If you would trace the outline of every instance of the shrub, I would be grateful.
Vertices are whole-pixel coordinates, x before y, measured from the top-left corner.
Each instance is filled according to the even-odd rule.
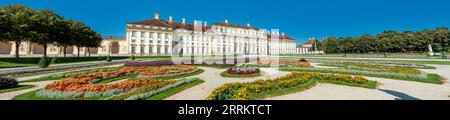
[[[39,67],[42,68],[47,68],[50,64],[50,62],[46,56],[43,56],[39,62]]]
[[[51,60],[51,64],[55,64],[60,62],[59,61],[57,57],[53,57]]]
[[[112,60],[112,59],[110,55],[108,55],[106,59],[107,62],[111,62]]]
[[[135,60],[135,56],[133,55],[131,55],[130,58],[131,60]]]
[[[10,88],[15,87],[19,84],[18,83],[15,79],[9,78],[1,78],[0,76],[0,89]]]
[[[302,58],[298,61],[301,62],[308,62],[306,59]]]

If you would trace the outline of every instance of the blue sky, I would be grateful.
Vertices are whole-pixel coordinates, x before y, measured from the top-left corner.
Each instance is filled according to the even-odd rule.
[[[186,17],[188,22],[193,22],[193,20],[206,20],[210,24],[214,22],[220,22],[227,18],[231,23],[244,24],[250,23],[253,26],[266,29],[279,29],[295,39],[300,43],[311,37],[322,38],[332,35],[340,37],[343,36],[355,36],[367,33],[374,34],[387,30],[413,30],[432,29],[442,26],[450,26],[450,0],[0,0],[0,7],[9,4],[22,4],[37,9],[42,9],[47,8],[55,11],[66,18],[83,22],[90,26],[103,35],[125,36],[125,25],[127,22],[143,20],[153,18],[153,12],[161,12],[161,19],[168,19],[168,16],[174,16],[173,20],[181,21],[181,17]]]

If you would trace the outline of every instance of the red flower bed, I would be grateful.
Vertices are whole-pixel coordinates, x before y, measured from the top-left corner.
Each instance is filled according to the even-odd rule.
[[[260,72],[260,69],[259,68],[255,68],[252,70],[244,70],[240,71],[232,68],[228,68],[226,72],[230,74],[237,75],[242,75],[255,74]]]

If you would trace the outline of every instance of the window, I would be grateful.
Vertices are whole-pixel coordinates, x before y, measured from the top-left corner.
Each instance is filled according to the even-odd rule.
[[[137,33],[138,32],[132,31],[132,37],[136,37]]]
[[[141,38],[144,38],[145,36],[145,32],[141,32]]]

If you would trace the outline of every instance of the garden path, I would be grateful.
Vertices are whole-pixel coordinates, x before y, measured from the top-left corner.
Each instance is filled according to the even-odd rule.
[[[20,90],[11,92],[3,93],[0,94],[0,100],[10,100],[14,98],[15,96],[29,92],[40,89],[44,88],[44,87],[52,82],[53,81],[40,81],[42,82],[38,82],[22,83],[19,84],[23,85],[32,85],[35,87],[28,89]]]
[[[167,98],[164,100],[202,100],[206,99],[209,94],[216,88],[217,88],[226,83],[239,82],[249,82],[254,81],[258,79],[262,79],[275,78],[289,74],[287,73],[289,72],[280,71],[276,68],[259,68],[264,72],[263,76],[256,77],[252,78],[228,78],[222,77],[221,78],[220,73],[226,70],[224,69],[218,69],[205,67],[201,67],[200,68],[206,70],[203,73],[198,75],[192,76],[189,78],[199,78],[205,81],[204,83],[195,86],[178,93]]]

